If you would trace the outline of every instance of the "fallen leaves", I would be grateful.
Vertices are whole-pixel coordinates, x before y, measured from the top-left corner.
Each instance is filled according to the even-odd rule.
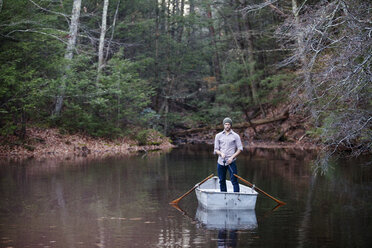
[[[28,159],[32,158],[37,159],[55,158],[70,159],[76,157],[103,157],[119,155],[127,155],[141,151],[158,150],[164,150],[173,147],[168,141],[164,140],[164,142],[158,145],[139,146],[133,141],[127,138],[123,138],[114,140],[109,140],[101,138],[95,138],[81,134],[62,134],[56,129],[51,128],[45,129],[46,128],[28,127],[26,133],[27,133],[27,137],[25,141],[21,142],[14,136],[0,137],[0,157],[11,159]]]

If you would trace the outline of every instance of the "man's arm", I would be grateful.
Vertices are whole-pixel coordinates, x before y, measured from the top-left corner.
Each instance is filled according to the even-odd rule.
[[[216,154],[222,157],[223,158],[225,158],[225,154],[222,152],[218,150],[215,150],[215,154]]]
[[[216,154],[222,157],[223,158],[225,158],[225,154],[224,153],[220,151],[219,139],[219,135],[217,134],[215,138],[214,147],[214,154]]]
[[[231,156],[227,162],[227,164],[233,163],[231,162],[240,154],[243,149],[242,143],[239,135],[236,135],[236,141],[235,139],[237,151]]]
[[[242,150],[239,149],[228,159],[227,164],[231,164],[234,159],[235,158],[240,154]]]

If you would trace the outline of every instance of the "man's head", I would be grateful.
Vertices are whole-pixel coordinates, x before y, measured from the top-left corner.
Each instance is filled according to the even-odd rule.
[[[232,124],[232,120],[230,118],[226,117],[223,121],[224,129],[226,131],[230,131]]]

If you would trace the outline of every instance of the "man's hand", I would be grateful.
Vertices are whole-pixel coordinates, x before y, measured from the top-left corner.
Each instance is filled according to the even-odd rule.
[[[220,152],[220,156],[224,159],[226,156],[223,152]]]
[[[217,154],[222,157],[223,160],[226,156],[223,152],[220,151],[216,151],[216,155]]]
[[[228,165],[232,163],[235,158],[241,153],[241,150],[237,150],[227,161],[227,163]]]

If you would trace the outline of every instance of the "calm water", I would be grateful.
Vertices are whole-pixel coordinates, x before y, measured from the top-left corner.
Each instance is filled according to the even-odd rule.
[[[275,202],[263,196],[258,197],[255,211],[209,213],[198,209],[195,194],[191,194],[179,202],[181,209],[175,209],[167,203],[180,196],[200,181],[212,173],[216,173],[215,160],[209,146],[186,146],[165,154],[155,154],[94,162],[66,162],[59,164],[50,162],[22,164],[0,164],[0,247],[267,247],[372,247],[372,165],[368,165],[368,158],[341,161],[331,167],[325,175],[313,176],[310,163],[316,156],[305,151],[281,150],[253,150],[242,153],[238,160],[239,175],[288,204],[273,211]]]

